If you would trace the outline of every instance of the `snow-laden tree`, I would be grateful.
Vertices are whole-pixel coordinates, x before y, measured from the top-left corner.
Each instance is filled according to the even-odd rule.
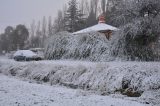
[[[112,58],[109,55],[110,50],[109,49],[110,44],[109,42],[103,34],[96,32],[87,33],[78,35],[73,35],[69,33],[65,32],[61,32],[56,34],[50,38],[48,39],[45,50],[45,57],[48,59],[71,59],[82,60],[99,61],[108,61]]]
[[[122,30],[120,31],[116,34],[114,35],[118,38],[113,38],[113,44],[116,45],[112,47],[113,52],[112,53],[117,56],[125,56],[129,59],[134,60],[138,59],[139,60],[143,60],[147,61],[154,60],[159,60],[160,58],[159,52],[159,48],[158,46],[160,42],[159,43],[160,33],[160,2],[157,0],[132,0],[128,1],[125,1],[121,4],[120,5],[121,9],[117,10],[117,11],[121,12],[121,15],[117,18],[120,18],[117,20],[121,20],[122,24]]]
[[[111,15],[112,21],[115,21],[112,23],[118,24],[115,26],[122,26],[130,22],[131,22],[136,19],[142,17],[146,17],[157,16],[155,15],[159,14],[159,4],[160,4],[159,0],[114,0],[114,2],[113,0],[109,0],[107,6],[111,8],[106,9],[108,10],[107,12],[110,10],[111,12],[112,13],[109,12],[109,16]],[[112,3],[111,1],[112,1],[113,1]],[[108,14],[108,13],[105,13],[107,14]]]

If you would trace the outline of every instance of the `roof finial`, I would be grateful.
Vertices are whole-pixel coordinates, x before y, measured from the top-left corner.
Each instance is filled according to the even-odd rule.
[[[97,23],[105,23],[105,18],[104,14],[101,14],[99,17],[99,22]]]

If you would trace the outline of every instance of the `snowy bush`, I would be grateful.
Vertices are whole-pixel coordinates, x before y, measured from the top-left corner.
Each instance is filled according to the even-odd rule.
[[[48,42],[46,46],[45,53],[45,57],[48,59],[73,59],[82,60],[99,61],[107,61],[111,60],[111,56],[109,55],[110,49],[109,51],[110,45],[110,43],[109,42],[104,35],[97,32],[85,33],[86,34],[73,35],[69,33],[65,32],[60,32],[62,33],[59,33],[50,38],[49,38]]]
[[[150,61],[158,61],[160,60],[160,56],[159,51],[160,51],[159,47],[160,43],[159,41],[160,37],[160,2],[157,0],[131,0],[127,1],[125,0],[118,4],[119,5],[119,9],[117,9],[117,14],[119,14],[118,18],[120,19],[118,20],[124,20],[123,24],[121,24],[121,30],[114,35],[113,38],[114,36],[112,43],[115,46],[112,46],[112,54],[116,57],[126,58],[127,60],[131,60]]]
[[[123,58],[124,58],[125,56],[126,60],[131,60],[148,61],[158,61],[160,60],[160,56],[159,51],[160,51],[159,44],[160,46],[159,37],[160,39],[159,33],[158,31],[160,30],[158,26],[157,28],[156,25],[154,21],[141,19],[139,20],[135,20],[135,22],[127,24],[128,25],[123,26],[119,32],[115,33],[115,35],[113,35],[112,42],[111,40],[113,46],[111,48],[111,54],[118,57]]]
[[[132,96],[138,93],[139,97],[143,92],[150,90],[155,90],[160,89],[160,77],[159,79],[160,73],[160,67],[159,63],[146,62],[111,62],[103,63],[99,62],[99,63],[84,62],[60,61],[53,61],[31,62],[27,62],[23,63],[15,62],[14,61],[9,63],[7,62],[0,61],[0,72],[4,74],[9,75],[16,76],[22,78],[29,79],[32,81],[45,82],[49,82],[51,85],[56,84],[62,84],[62,85],[74,88],[79,88],[87,90],[91,90],[99,92],[101,94],[107,94],[114,93],[118,91],[122,92],[130,89],[131,91],[129,96]]]

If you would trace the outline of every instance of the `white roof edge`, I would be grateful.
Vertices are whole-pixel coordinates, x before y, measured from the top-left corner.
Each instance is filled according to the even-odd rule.
[[[72,33],[73,34],[87,33],[88,32],[97,31],[110,30],[115,31],[119,30],[119,29],[113,26],[107,24],[101,23],[98,24],[87,28],[86,28],[76,32]]]

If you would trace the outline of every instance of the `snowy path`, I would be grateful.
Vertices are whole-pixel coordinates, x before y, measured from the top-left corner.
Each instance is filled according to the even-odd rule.
[[[133,101],[128,101],[120,99],[114,98],[108,97],[110,96],[102,96],[90,94],[85,95],[87,94],[81,93],[84,91],[79,90],[75,90],[62,87],[45,85],[29,83],[24,81],[20,81],[19,79],[10,78],[6,76],[0,74],[0,106],[147,106]]]

